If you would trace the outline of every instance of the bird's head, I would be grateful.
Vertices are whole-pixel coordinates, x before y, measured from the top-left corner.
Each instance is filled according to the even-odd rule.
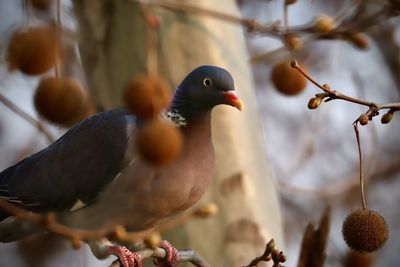
[[[189,120],[201,115],[209,113],[213,107],[222,104],[233,106],[240,110],[243,110],[243,104],[237,95],[235,91],[233,78],[229,72],[222,68],[214,66],[200,66],[187,75],[178,87],[173,98],[170,110],[178,113],[186,119]]]

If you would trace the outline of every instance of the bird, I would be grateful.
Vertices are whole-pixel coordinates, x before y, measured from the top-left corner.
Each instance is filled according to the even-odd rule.
[[[74,126],[48,147],[3,170],[0,174],[0,197],[31,212],[37,213],[56,212],[58,221],[68,226],[83,229],[96,229],[112,225],[123,225],[127,230],[135,232],[147,232],[165,220],[193,206],[205,192],[213,176],[214,162],[214,150],[211,137],[211,110],[218,105],[227,105],[243,110],[243,103],[236,92],[232,75],[226,70],[217,66],[203,65],[192,70],[177,87],[169,105],[163,113],[162,118],[171,122],[182,131],[183,147],[179,156],[167,166],[155,166],[142,159],[135,150],[135,136],[141,120],[124,108],[98,113]],[[86,241],[94,254],[99,259],[113,255],[117,256],[124,267],[141,266],[141,259],[138,254],[106,239]],[[16,241],[38,232],[37,228],[17,219],[4,211],[0,211],[0,242],[9,242]],[[172,254],[176,265],[176,249],[165,240],[161,245],[165,248],[168,254]]]

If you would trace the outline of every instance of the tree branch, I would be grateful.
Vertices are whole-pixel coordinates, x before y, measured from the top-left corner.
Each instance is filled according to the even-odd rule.
[[[364,125],[368,123],[368,121],[379,114],[379,110],[385,109],[389,109],[388,113],[392,114],[400,109],[400,102],[388,103],[379,104],[374,102],[361,100],[341,93],[337,91],[330,88],[328,84],[324,84],[322,85],[316,81],[308,74],[303,70],[296,60],[291,60],[291,66],[297,70],[306,78],[312,83],[323,91],[324,93],[320,94],[316,94],[314,98],[310,99],[309,108],[313,109],[318,107],[322,102],[322,101],[326,102],[337,99],[346,101],[361,105],[367,106],[369,109],[357,119],[354,123],[360,122],[361,125]],[[311,103],[312,100],[316,100]]]
[[[179,251],[178,250],[179,262],[191,262],[194,266],[201,267],[211,267],[211,265],[194,251],[194,250],[189,249],[191,250],[187,250]],[[162,248],[157,248],[153,250],[151,249],[145,249],[135,252],[137,253],[143,258],[141,259],[151,258],[155,258],[162,259],[166,257],[166,251]],[[115,260],[109,267],[122,267],[122,265],[119,260]]]

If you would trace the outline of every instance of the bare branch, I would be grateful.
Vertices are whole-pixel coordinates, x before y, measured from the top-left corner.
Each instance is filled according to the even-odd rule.
[[[379,115],[378,111],[384,109],[389,109],[389,112],[395,113],[393,112],[400,110],[400,102],[379,104],[374,102],[366,101],[355,98],[341,93],[337,91],[330,88],[328,84],[322,85],[315,80],[308,74],[303,70],[296,60],[292,60],[291,66],[297,70],[306,78],[312,83],[323,91],[324,93],[314,95],[318,98],[326,102],[337,99],[346,101],[365,106],[367,106],[369,109],[357,119],[354,123],[360,122],[363,125],[367,124],[373,117]]]

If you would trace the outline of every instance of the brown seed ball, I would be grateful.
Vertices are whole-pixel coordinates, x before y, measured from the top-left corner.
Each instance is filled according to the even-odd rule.
[[[290,61],[286,60],[277,63],[274,66],[271,73],[271,79],[276,89],[281,93],[285,95],[291,96],[300,94],[306,87],[307,81],[305,77],[295,69],[290,66]]]
[[[40,81],[34,96],[34,105],[39,114],[51,122],[68,126],[76,122],[85,110],[85,95],[79,83],[72,79],[52,77],[46,77]]]
[[[49,10],[53,0],[29,0],[29,2],[33,8],[34,8],[41,11],[47,11]]]
[[[151,118],[157,116],[162,110],[166,108],[170,101],[171,96],[171,92],[167,83],[162,77],[154,75],[143,74],[139,74],[131,79],[128,83],[125,90],[125,101],[130,111],[137,116],[143,118]]]
[[[42,26],[40,27],[32,27],[26,30],[20,30],[13,33],[7,48],[7,60],[9,65],[9,69],[12,70],[18,69],[25,74],[30,75],[37,75],[42,74],[54,67],[58,57],[57,32],[56,27]]]
[[[181,151],[182,147],[182,136],[180,130],[170,123],[157,120],[152,120],[144,125],[143,127],[139,128],[137,134],[136,139],[136,143],[137,149],[139,153],[144,159],[150,163],[161,166],[166,165],[170,163],[178,156]]]
[[[388,238],[388,228],[386,223],[383,217],[378,213],[371,210],[361,209],[349,214],[344,221],[343,225],[342,230],[343,237],[348,246],[352,249],[356,251],[364,253],[369,252],[373,252],[377,250],[382,247]]]
[[[372,267],[374,262],[374,258],[372,254],[361,253],[351,250],[349,250],[344,260],[344,267]]]

